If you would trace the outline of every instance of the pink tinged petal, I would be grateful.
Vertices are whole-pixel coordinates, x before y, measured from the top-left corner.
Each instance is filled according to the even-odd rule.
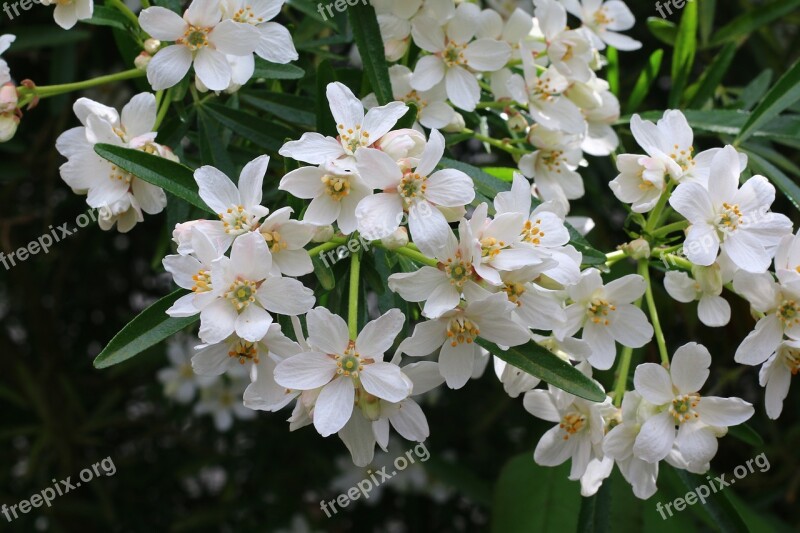
[[[477,71],[490,72],[503,68],[511,57],[511,48],[507,43],[491,39],[479,39],[469,44],[464,51],[464,56],[469,67]]]
[[[633,450],[634,456],[647,462],[652,463],[663,460],[669,453],[672,447],[676,437],[675,422],[672,416],[667,410],[651,417],[643,424],[634,444]]]
[[[420,16],[415,18],[412,24],[412,36],[416,44],[422,49],[435,54],[444,50],[445,46],[445,35],[441,25],[438,21],[426,16]]]
[[[384,353],[390,349],[393,344],[395,339],[402,329],[405,322],[405,316],[399,309],[391,309],[379,318],[367,323],[359,334],[356,340],[356,349],[363,357],[382,358]]]
[[[218,343],[203,348],[197,351],[195,355],[191,358],[192,367],[195,373],[202,376],[218,376],[223,374],[228,367],[232,359],[229,355],[229,347],[227,343]]]
[[[417,63],[411,80],[411,84],[414,89],[418,91],[426,91],[431,89],[439,83],[445,78],[446,68],[442,59],[437,56],[430,55],[422,57]]]
[[[473,111],[480,98],[480,88],[477,80],[473,74],[461,67],[457,66],[448,69],[445,77],[447,93],[449,98],[454,105],[466,111]]]
[[[682,424],[679,429],[675,442],[675,446],[689,464],[707,464],[715,455],[718,448],[718,444],[714,429],[699,422],[695,421]]]
[[[465,385],[472,375],[474,360],[474,345],[464,343],[460,343],[454,346],[449,342],[445,342],[441,350],[439,357],[439,365],[440,371],[446,382],[448,387],[452,389],[459,389]]]
[[[523,399],[523,405],[526,411],[538,418],[551,422],[557,423],[561,421],[561,415],[553,400],[552,395],[547,391],[538,389],[526,392]]]
[[[172,45],[158,51],[149,62],[147,66],[147,75],[148,81],[154,90],[163,90],[177,85],[187,74],[192,63],[192,53],[187,47],[180,45]]]
[[[770,255],[766,253],[761,239],[756,236],[745,231],[739,230],[729,235],[722,243],[722,247],[735,265],[748,272],[755,273],[763,273],[769,268],[771,261]]]
[[[356,153],[357,167],[358,171],[366,185],[373,189],[383,190],[396,189],[404,175],[394,159],[384,152],[380,150],[371,148],[359,148]]]
[[[428,176],[432,173],[444,154],[445,144],[444,138],[440,132],[434,129],[430,133],[429,139],[421,156],[418,164],[415,170],[421,176]]]
[[[272,322],[272,317],[264,309],[257,305],[250,304],[239,315],[236,321],[235,328],[236,334],[243,339],[249,342],[258,342],[265,336]]]
[[[679,213],[692,223],[696,224],[707,221],[714,216],[714,210],[709,193],[704,186],[696,182],[687,182],[679,185],[672,194],[669,200],[670,205]]]
[[[684,249],[686,256],[692,263],[703,266],[709,266],[714,263],[717,257],[719,249],[719,237],[715,228],[707,223],[704,222],[690,225],[684,245]]]
[[[199,336],[204,342],[209,344],[221,342],[228,337],[234,332],[236,321],[238,314],[230,302],[226,300],[218,299],[204,308],[201,313],[201,324],[199,332]]]
[[[301,282],[293,278],[277,277],[269,277],[261,286],[256,294],[258,301],[268,310],[274,313],[290,316],[296,316],[308,312],[313,306],[315,302],[313,291],[304,286]]]
[[[705,295],[701,297],[698,306],[698,316],[701,322],[709,327],[723,327],[729,323],[731,315],[731,309],[729,303],[722,296]]]
[[[643,311],[634,305],[628,304],[617,305],[616,311],[612,313],[613,317],[608,327],[611,334],[615,340],[624,346],[635,348],[642,347],[652,339],[654,331]]]
[[[394,128],[398,120],[406,114],[408,110],[408,106],[401,102],[392,102],[386,105],[370,109],[365,116],[362,130],[369,133],[369,143],[374,143]]]
[[[285,27],[277,23],[270,22],[259,26],[260,37],[255,51],[257,55],[269,61],[280,64],[285,64],[298,59],[299,57],[290,33]]]
[[[216,50],[207,47],[200,50],[197,54],[194,61],[194,66],[197,76],[208,89],[215,91],[220,91],[226,89],[230,85],[232,72],[229,64],[224,54]]]
[[[305,132],[298,141],[292,141],[285,144],[279,151],[280,155],[313,165],[321,165],[334,160],[345,154],[340,142],[331,137],[327,137],[315,132]]]
[[[408,225],[413,241],[426,256],[435,257],[447,244],[452,232],[446,219],[439,210],[427,203],[420,202],[411,207],[408,219]]]
[[[327,86],[326,93],[334,119],[340,129],[344,129],[353,128],[358,125],[363,125],[364,119],[364,109],[363,105],[347,86],[339,82],[334,82]]]
[[[412,337],[405,339],[401,344],[397,351],[416,357],[421,357],[426,356],[441,348],[446,339],[446,326],[442,322],[435,320],[431,320],[416,324]]]
[[[729,398],[711,397],[710,396],[701,398],[695,410],[700,416],[700,421],[711,426],[718,427],[724,427],[735,426],[743,423],[751,417],[754,413],[754,409],[751,404],[739,398]]]
[[[349,451],[354,464],[359,467],[364,467],[370,464],[373,460],[376,440],[372,428],[372,423],[363,416],[360,412],[356,411],[347,423],[338,433],[338,435]]]
[[[711,356],[707,349],[702,345],[697,343],[688,343],[677,349],[671,361],[670,372],[672,383],[679,392],[683,394],[695,393],[699,391],[709,376],[709,368],[711,364]]]
[[[402,201],[399,194],[380,193],[364,198],[358,205],[355,212],[358,223],[359,232],[368,240],[378,240],[390,235],[399,228],[403,215]]]
[[[152,38],[167,41],[174,41],[182,37],[189,26],[179,15],[172,11],[163,7],[156,6],[148,8],[142,11],[139,16],[139,22],[143,30],[149,34]]]
[[[534,452],[534,459],[537,464],[544,466],[557,466],[565,462],[572,454],[575,443],[575,439],[564,440],[565,433],[559,426],[555,426],[544,434],[538,443]]]
[[[334,359],[328,355],[316,352],[302,352],[279,363],[275,369],[274,374],[275,381],[283,387],[298,390],[312,390],[327,384],[336,376],[337,365]]]
[[[640,393],[645,400],[655,405],[662,405],[670,403],[674,398],[671,378],[669,373],[663,366],[653,363],[645,363],[638,366],[635,371],[634,378],[634,384],[636,391]]]
[[[411,392],[411,387],[398,366],[387,362],[378,362],[365,365],[363,369],[359,374],[359,378],[365,390],[374,396],[393,403],[396,403],[408,398]]]
[[[206,27],[213,27],[220,22],[222,16],[219,0],[193,0],[186,11],[184,17],[187,22],[195,26]]]
[[[605,285],[605,291],[609,300],[618,303],[630,303],[638,299],[644,295],[647,285],[643,277],[635,274],[631,274],[612,281]]]
[[[398,409],[389,415],[389,420],[397,432],[404,438],[411,441],[422,442],[429,436],[430,432],[428,423],[423,411],[417,403],[410,399],[401,402]]]
[[[341,377],[334,380],[323,388],[318,397],[315,405],[313,415],[314,425],[321,436],[326,437],[341,430],[353,415],[355,391],[352,379]]]
[[[314,167],[302,167],[291,172],[285,175],[280,182],[279,189],[286,191],[296,197],[304,199],[312,199],[324,193],[324,186],[322,179],[326,173],[324,170]]]
[[[425,198],[434,204],[446,207],[460,207],[470,203],[474,200],[475,196],[474,184],[471,178],[461,171],[453,169],[444,169],[437,172],[430,176],[427,182],[427,189],[425,193]]]
[[[349,343],[349,333],[347,325],[341,317],[333,314],[323,307],[317,307],[308,313],[307,317],[308,329],[309,333],[308,340],[311,345],[327,353],[336,354],[343,354],[347,348]]]
[[[250,232],[237,237],[233,244],[231,252],[231,270],[237,278],[257,282],[265,279],[269,274],[272,267],[272,261],[271,254],[264,238],[257,232]]]

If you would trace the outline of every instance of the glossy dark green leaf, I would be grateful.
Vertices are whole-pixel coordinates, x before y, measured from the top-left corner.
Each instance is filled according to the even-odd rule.
[[[322,134],[336,137],[338,134],[335,121],[332,115],[326,95],[326,89],[329,84],[337,81],[336,74],[329,60],[324,60],[319,66],[317,70],[317,94],[316,103],[317,131]]]
[[[746,12],[740,15],[714,33],[709,42],[709,46],[717,46],[736,39],[745,38],[762,26],[770,23],[800,8],[800,0],[777,0],[765,5],[754,5],[751,11]]]
[[[732,426],[728,428],[728,435],[752,446],[755,448],[762,447],[765,443],[762,437],[750,425],[746,424],[740,424],[736,426]]]
[[[397,123],[394,128],[395,130],[400,129],[412,128],[417,119],[418,112],[418,108],[416,104],[412,102],[405,103],[409,108],[405,115],[399,119]]]
[[[373,90],[378,100],[379,104],[384,105],[394,100],[387,62],[385,58],[385,51],[375,10],[371,5],[358,3],[347,10],[354,37],[363,62],[364,68]]]
[[[741,142],[745,140],[763,125],[777,116],[784,110],[791,106],[800,99],[800,61],[797,61],[776,83],[769,91],[762,101],[757,105],[742,128],[736,142]]]
[[[295,137],[294,131],[275,123],[267,124],[264,120],[244,111],[229,108],[215,103],[203,104],[203,109],[218,122],[243,138],[248,140],[259,146],[268,150],[277,152],[283,145],[286,139]]]
[[[602,484],[597,493],[589,497],[582,498],[577,530],[578,533],[610,533],[611,529],[611,479],[607,479]]]
[[[639,107],[649,93],[653,83],[659,74],[663,57],[663,49],[658,49],[650,55],[648,62],[641,72],[635,84],[627,103],[626,109],[627,113],[634,113]]]
[[[649,17],[647,20],[647,26],[651,33],[659,40],[665,44],[674,47],[676,41],[678,28],[676,24],[672,22],[659,17]]]
[[[94,25],[113,27],[122,30],[127,30],[128,26],[131,24],[126,17],[122,15],[120,11],[116,9],[101,5],[95,5],[91,19],[84,20],[81,22]]]
[[[716,526],[722,533],[745,533],[749,531],[736,508],[731,502],[727,495],[731,488],[723,489],[710,494],[706,499],[705,503],[698,501],[691,508],[701,508],[708,512]],[[694,492],[698,487],[709,484],[707,477],[690,473],[684,470],[676,469],[663,462],[663,468],[672,469],[690,492]],[[709,473],[713,479],[714,475]],[[730,474],[727,479],[730,480]]]
[[[720,85],[725,75],[728,71],[736,52],[736,45],[733,43],[728,43],[718,54],[703,74],[701,78],[690,97],[690,101],[688,107],[697,109],[702,107],[707,101],[713,97],[715,92]]]
[[[270,62],[261,58],[256,58],[253,78],[261,78],[279,80],[291,80],[300,79],[305,76],[305,70],[292,64],[279,64]]]
[[[795,207],[800,210],[800,186],[777,167],[766,159],[752,151],[745,148],[743,151],[748,155],[750,168],[755,172],[763,175],[769,179],[791,202]]]
[[[179,298],[189,292],[184,290],[178,290],[161,299],[143,311],[129,323],[117,334],[94,360],[94,366],[99,369],[107,368],[127,360],[139,354],[187,327],[199,320],[199,314],[192,317],[182,318],[172,318],[165,313]]]
[[[248,93],[240,92],[240,97],[241,101],[253,107],[271,114],[285,121],[307,128],[314,128],[316,124],[316,118],[313,110],[309,110],[309,99],[305,97],[288,94],[265,91],[249,91]]]
[[[679,104],[681,99],[694,63],[697,47],[698,10],[696,1],[687,3],[683,9],[676,39],[671,70],[672,85],[669,97],[669,108],[676,108]]]

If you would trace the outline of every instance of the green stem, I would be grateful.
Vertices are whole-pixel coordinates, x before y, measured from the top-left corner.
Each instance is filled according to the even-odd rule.
[[[351,340],[356,340],[358,333],[358,317],[360,270],[360,256],[358,252],[351,255],[350,281],[349,292],[348,321],[349,334]]]
[[[343,244],[347,241],[343,238],[335,238],[330,241],[322,244],[309,250],[308,251],[309,256],[313,257],[334,249]]]
[[[651,321],[653,326],[662,364],[669,365],[669,356],[663,332],[661,327],[653,294],[651,281],[649,271],[649,263],[647,259],[640,259],[638,267],[638,273],[645,279],[646,285],[646,289],[645,296]]]
[[[108,4],[118,9],[124,16],[130,20],[135,28],[139,28],[139,21],[137,16],[120,0],[108,0]],[[149,5],[144,5],[143,1],[143,8],[149,7]]]
[[[464,134],[470,135],[474,138],[504,151],[513,155],[523,156],[531,152],[529,150],[521,149],[504,142],[478,133],[473,130],[465,128],[461,131]]]
[[[685,220],[670,224],[652,232],[651,235],[654,237],[661,237],[669,234],[675,231],[681,231],[688,227],[689,222]]]
[[[34,97],[45,98],[51,97],[70,92],[82,90],[109,83],[142,77],[146,75],[145,71],[138,69],[132,69],[126,71],[94,78],[80,82],[56,85],[35,87],[31,88],[25,87],[19,87],[18,92],[21,101],[28,97],[28,101],[32,100]],[[20,107],[25,104],[20,103]]]
[[[402,255],[412,260],[425,265],[430,266],[434,268],[438,266],[438,260],[430,258],[420,252],[411,249],[407,247],[402,247],[392,251],[400,255]]]
[[[172,88],[166,90],[161,103],[156,120],[154,128],[156,132],[162,123],[171,104],[172,94]]]
[[[627,380],[629,373],[633,350],[634,349],[626,346],[621,351],[617,378],[614,389],[614,405],[620,407],[625,392],[627,388]]]
[[[617,262],[627,257],[627,253],[622,250],[618,250],[613,252],[606,254],[607,259],[606,266],[611,267]]]

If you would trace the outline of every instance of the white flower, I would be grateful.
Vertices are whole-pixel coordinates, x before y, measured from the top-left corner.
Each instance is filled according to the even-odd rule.
[[[273,268],[276,274],[281,274],[294,277],[302,276],[313,272],[313,265],[307,251],[304,248],[311,240],[318,227],[304,222],[289,219],[293,211],[291,207],[284,207],[270,214],[261,224],[258,231],[262,235],[269,246],[273,261]]]
[[[594,459],[602,458],[602,441],[605,434],[605,422],[602,411],[611,404],[608,398],[602,403],[589,402],[548,385],[548,390],[533,390],[525,393],[523,404],[527,411],[538,418],[557,424],[543,435],[534,452],[534,459],[537,464],[544,466],[557,466],[572,458],[571,470],[569,478],[573,480],[580,479],[585,473],[590,462]]]
[[[372,4],[376,10],[387,61],[393,62],[401,59],[406,53],[410,44],[411,26],[411,20],[419,13],[424,1],[420,0],[408,0],[401,2],[389,0],[372,0]]]
[[[215,381],[215,377],[199,376],[194,373],[191,362],[191,355],[197,339],[188,334],[179,334],[170,338],[167,342],[167,348],[166,352],[170,365],[158,371],[157,376],[158,381],[162,384],[164,396],[173,399],[181,404],[188,404],[194,399],[199,387],[207,386]]]
[[[674,445],[689,464],[706,464],[713,458],[717,450],[717,435],[727,427],[741,424],[751,417],[754,411],[752,405],[739,398],[725,398],[709,396],[700,396],[698,392],[708,378],[711,356],[705,347],[696,343],[688,343],[677,350],[672,359],[669,371],[657,364],[647,363],[637,366],[634,376],[635,388],[648,403],[655,405],[657,413],[647,419],[634,442],[633,455],[650,463],[665,459]]]
[[[616,165],[620,174],[610,182],[609,186],[616,197],[622,202],[630,204],[633,212],[638,213],[646,213],[653,209],[666,188],[666,183],[665,179],[666,169],[662,160],[634,154],[622,154],[617,157]]]
[[[693,266],[692,271],[693,278],[684,272],[668,271],[665,275],[664,286],[670,296],[679,302],[686,303],[698,300],[698,317],[703,324],[710,327],[721,327],[728,324],[731,312],[729,304],[721,295],[724,284],[731,281],[733,276],[723,277],[723,272],[719,264],[715,263],[708,267]]]
[[[232,71],[225,55],[244,56],[252,54],[259,42],[261,34],[255,26],[228,19],[222,20],[222,12],[219,0],[193,0],[182,18],[171,10],[157,6],[148,8],[139,13],[140,26],[153,38],[175,43],[158,51],[147,65],[148,80],[154,90],[163,90],[179,84],[194,63],[196,75],[209,90],[219,91],[227,89],[231,82]]]
[[[192,293],[181,297],[166,311],[168,315],[174,317],[186,317],[195,315],[212,302],[214,297],[211,273],[213,262],[223,256],[228,248],[217,240],[212,239],[202,231],[201,226],[196,225],[191,228],[191,237],[189,241],[190,251],[185,254],[171,255],[164,258],[162,262],[166,270],[173,275],[173,279],[178,286],[192,291]]]
[[[641,48],[641,43],[617,32],[631,29],[635,23],[635,19],[629,8],[622,1],[614,0],[603,2],[603,0],[562,0],[566,10],[581,20],[584,26],[590,30],[593,45],[600,50],[605,49],[606,44],[623,51],[629,51]]]
[[[571,81],[587,82],[593,74],[590,64],[593,58],[592,47],[585,33],[580,30],[570,30],[567,25],[567,14],[564,6],[555,0],[535,0],[535,15],[545,39],[547,57],[559,72]]]
[[[20,113],[17,107],[18,101],[17,89],[10,81],[0,86],[0,142],[7,142],[15,135],[20,119]],[[2,77],[2,68],[0,68],[0,77]]]
[[[42,5],[49,5],[56,4],[54,12],[54,20],[60,27],[66,30],[71,29],[80,20],[84,20],[92,18],[94,5],[93,0],[68,0],[64,1],[54,0],[40,0]]]
[[[264,155],[257,158],[247,164],[241,172],[237,187],[228,176],[212,166],[202,166],[193,173],[199,188],[199,194],[203,200],[219,217],[219,221],[203,221],[200,226],[210,237],[220,242],[225,252],[237,236],[257,230],[269,210],[261,205],[263,180],[270,160],[269,156]]]
[[[505,392],[512,398],[516,398],[521,394],[525,393],[535,388],[541,381],[540,379],[507,363],[498,357],[493,356],[493,364],[496,375],[503,385]]]
[[[505,66],[511,56],[511,48],[507,43],[493,39],[483,38],[474,40],[478,27],[479,7],[469,3],[461,3],[457,8],[454,16],[445,22],[426,16],[418,16],[412,23],[412,33],[415,43],[421,48],[431,54],[423,57],[418,61],[411,82],[413,88],[423,91],[431,89],[444,79],[448,96],[454,105],[467,111],[473,111],[480,98],[480,88],[476,74],[482,72],[494,72]]]
[[[736,350],[735,361],[742,364],[755,365],[763,363],[777,348],[785,334],[795,339],[800,339],[800,287],[794,285],[782,285],[775,282],[771,273],[753,274],[740,270],[734,275],[733,284],[734,290],[751,304],[752,309],[762,314],[753,331],[749,333]]]
[[[268,311],[285,315],[294,316],[307,312],[314,304],[313,292],[294,279],[275,276],[272,270],[272,258],[266,243],[260,234],[252,232],[240,236],[234,241],[230,258],[224,257],[214,261],[211,272],[214,300],[205,306],[201,312],[200,339],[209,344],[220,342],[236,332],[239,337],[250,342],[256,342],[264,338],[273,320]]]
[[[411,81],[413,73],[409,68],[403,65],[392,65],[389,70],[394,99],[405,103],[412,102],[418,107],[417,118],[422,126],[432,129],[443,129],[456,121],[457,114],[447,102],[447,95],[444,84],[440,83],[425,91],[418,91],[412,88]],[[377,106],[377,101],[373,107]]]
[[[170,150],[155,143],[156,100],[152,93],[142,93],[135,96],[123,108],[121,114],[114,109],[85,98],[78,99],[73,106],[74,111],[83,126],[71,129],[60,135],[56,142],[56,149],[69,160],[60,167],[61,178],[77,194],[87,194],[87,204],[101,210],[101,227],[106,230],[116,221],[120,232],[127,232],[138,222],[142,221],[142,211],[149,214],[159,214],[166,205],[166,196],[163,190],[133,176],[97,155],[94,150],[94,144],[105,143],[138,150],[170,159],[176,159]]]
[[[595,77],[587,84],[597,86],[593,90],[599,100],[598,104],[580,108],[588,126],[581,144],[581,149],[588,154],[601,157],[609,155],[616,150],[619,144],[619,139],[612,126],[620,119],[620,107],[619,100],[609,89],[608,82]],[[573,93],[572,88],[565,94],[572,99]],[[577,82],[572,85],[574,89],[581,82]]]
[[[655,493],[659,467],[659,462],[648,462],[634,456],[634,445],[643,424],[655,414],[656,406],[644,401],[641,395],[635,391],[630,391],[625,393],[622,403],[622,421],[607,433],[603,442],[603,452],[616,461],[624,477],[632,486],[635,496],[641,499],[647,499]]]
[[[289,32],[281,23],[269,22],[279,14],[286,0],[223,0],[221,6],[224,18],[231,19],[236,22],[253,25],[259,32],[258,42],[255,51],[257,55],[273,63],[285,64],[298,59],[298,55]]]
[[[564,303],[563,291],[556,291],[543,287],[535,282],[540,275],[536,267],[527,267],[516,270],[501,273],[501,285],[497,288],[508,296],[509,301],[515,304],[512,314],[517,321],[526,328],[544,331],[551,331],[559,327],[563,327],[566,317],[563,307]]]
[[[583,271],[580,281],[576,285],[566,288],[573,303],[565,308],[566,322],[564,327],[555,329],[557,338],[571,337],[583,326],[582,338],[591,346],[592,354],[588,360],[593,367],[602,370],[610,369],[616,357],[615,341],[625,346],[636,348],[643,346],[652,339],[653,329],[643,312],[631,303],[643,296],[646,289],[646,281],[640,275],[628,275],[612,281],[604,286],[599,271],[594,268]]]
[[[250,420],[256,417],[255,411],[246,408],[241,400],[243,392],[250,381],[245,377],[237,379],[229,380],[218,380],[201,390],[200,399],[194,408],[194,414],[198,416],[207,414],[212,416],[216,429],[221,432],[227,432],[233,425],[234,419],[245,420]]]
[[[579,136],[569,136],[559,131],[549,130],[538,124],[531,126],[529,140],[538,150],[521,157],[519,167],[524,176],[533,179],[542,199],[556,201],[567,205],[569,200],[581,198],[585,192],[583,181],[581,175],[576,171],[583,158]]]
[[[318,307],[307,314],[309,336],[308,341],[313,351],[300,353],[279,363],[275,371],[275,380],[279,385],[295,390],[308,391],[321,388],[313,409],[313,423],[318,432],[324,437],[340,431],[352,417],[355,404],[364,409],[376,398],[395,403],[405,400],[411,393],[413,385],[397,365],[383,361],[384,353],[391,347],[405,320],[404,316],[398,309],[394,309],[367,324],[355,340],[350,340],[347,325],[341,317],[334,315],[324,308]]]
[[[370,109],[365,116],[363,103],[356,97],[349,88],[338,82],[328,84],[326,92],[332,114],[337,124],[338,138],[326,137],[316,132],[306,132],[299,140],[286,143],[279,152],[283,156],[314,165],[324,165],[343,157],[354,156],[360,147],[371,147],[392,129],[400,118],[404,116],[409,107],[400,102],[392,102],[386,105]]]
[[[784,235],[791,232],[792,223],[785,215],[768,212],[775,197],[775,189],[764,176],[753,176],[739,189],[740,162],[738,154],[732,146],[727,146],[714,156],[711,164],[707,187],[697,182],[680,183],[670,198],[670,205],[690,222],[684,247],[688,259],[694,264],[709,266],[716,260],[719,249],[723,249],[736,266],[749,272],[757,273],[766,271],[777,246]]]
[[[789,339],[780,343],[776,351],[766,362],[762,367],[759,374],[760,385],[766,388],[765,395],[765,404],[767,415],[772,419],[777,419],[781,414],[783,407],[783,402],[788,393],[792,377],[800,371],[800,340]]]
[[[385,153],[375,149],[361,149],[358,154],[358,172],[369,187],[383,191],[365,198],[359,203],[356,212],[359,231],[369,240],[377,240],[392,234],[400,225],[404,213],[408,213],[408,224],[411,237],[423,253],[434,255],[446,241],[449,230],[448,221],[438,208],[461,208],[473,201],[475,194],[472,179],[461,171],[452,169],[434,170],[444,154],[445,144],[443,136],[436,130],[431,130],[430,138],[418,163],[408,166],[398,163]]]
[[[463,387],[472,375],[476,358],[476,352],[482,349],[474,341],[479,336],[491,342],[504,346],[514,346],[526,343],[531,339],[530,333],[511,319],[511,312],[514,306],[509,302],[504,294],[493,294],[486,297],[445,313],[439,317],[416,325],[413,335],[402,342],[398,350],[411,356],[426,356],[441,348],[438,359],[440,371],[450,389],[457,389]]]
[[[10,73],[10,70],[5,60],[0,57],[0,86],[4,85],[12,80]],[[6,52],[14,41],[16,40],[16,36],[9,34],[0,35],[0,55]]]
[[[795,234],[788,234],[783,237],[777,249],[774,262],[775,268],[775,272],[781,284],[786,285],[796,285],[800,280],[800,230]]]
[[[297,198],[312,199],[303,216],[303,221],[318,226],[325,226],[337,222],[342,233],[349,234],[355,231],[357,227],[356,209],[360,202],[372,192],[356,172],[349,171],[333,164],[327,164],[319,167],[302,167],[287,174],[280,180],[279,189],[285,190]]]

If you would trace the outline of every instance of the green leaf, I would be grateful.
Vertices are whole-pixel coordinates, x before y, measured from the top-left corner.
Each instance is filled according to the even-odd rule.
[[[595,402],[603,402],[606,396],[596,383],[570,364],[564,361],[546,349],[532,341],[522,346],[512,347],[505,351],[501,350],[498,346],[478,336],[476,342],[492,354],[512,365],[554,386],[581,398]]]
[[[220,170],[225,174],[229,176],[235,176],[235,167],[221,135],[222,131],[218,124],[205,113],[201,106],[200,111],[198,116],[199,122],[198,142],[203,164],[211,165]]]
[[[763,97],[769,88],[772,78],[772,71],[768,69],[763,71],[746,86],[742,90],[739,99],[742,109],[749,110],[753,108]]]
[[[736,144],[741,143],[764,124],[771,120],[800,99],[800,59],[779,79],[761,102],[753,111],[737,137]]]
[[[505,182],[512,183],[514,173],[518,173],[520,171],[515,168],[505,167],[483,167],[483,171]]]
[[[659,40],[665,44],[674,47],[676,41],[678,30],[677,26],[673,22],[657,17],[649,17],[647,20],[647,26],[651,33]]]
[[[582,498],[577,531],[580,533],[610,533],[611,529],[611,479],[607,479],[603,483],[596,494],[587,498]]]
[[[121,363],[139,354],[199,320],[199,314],[192,317],[180,318],[169,317],[166,312],[177,300],[189,292],[181,289],[169,294],[146,309],[123,328],[109,343],[94,361],[95,368],[102,369]]]
[[[672,86],[669,97],[669,107],[674,108],[678,107],[691,71],[694,61],[697,45],[698,8],[697,1],[687,3],[683,10],[674,49],[671,72]]]
[[[322,288],[327,291],[330,291],[334,289],[336,285],[336,279],[333,271],[331,265],[321,259],[319,255],[316,255],[311,257],[315,275],[319,281]]]
[[[728,434],[729,435],[756,448],[764,446],[764,441],[760,434],[759,434],[749,425],[745,423],[729,427]]]
[[[82,20],[82,22],[93,25],[102,26],[107,26],[117,28],[121,30],[127,30],[130,23],[126,17],[122,15],[119,10],[100,5],[95,5],[91,19]]]
[[[606,57],[608,62],[606,68],[606,77],[609,84],[610,91],[617,97],[619,94],[620,82],[619,61],[618,52],[616,48],[608,46],[606,50]]]
[[[711,491],[705,503],[698,501],[691,508],[705,509],[711,517],[715,525],[724,533],[736,533],[749,531],[734,505],[727,496],[728,490]],[[702,485],[708,485],[709,481],[706,477],[689,473],[688,471],[677,469],[664,463],[662,467],[672,469],[685,485],[689,492],[693,492]],[[709,471],[710,477],[715,477]]]
[[[743,150],[749,157],[749,166],[756,172],[764,175],[789,199],[796,209],[800,209],[800,187],[797,183],[766,159],[755,153],[751,150],[745,149]]]
[[[701,42],[704,47],[708,44],[713,27],[716,9],[716,0],[702,0],[699,5],[699,18]]]
[[[658,49],[649,56],[648,63],[642,71],[639,76],[628,100],[626,108],[626,113],[634,113],[639,107],[649,93],[653,83],[659,74],[663,57],[663,49]]]
[[[716,46],[741,38],[746,38],[759,28],[791,13],[800,6],[800,0],[778,0],[765,6],[763,5],[754,6],[753,10],[742,14],[737,17],[716,32],[710,39],[709,46]]]
[[[385,105],[394,100],[384,48],[375,10],[372,5],[358,4],[348,8],[348,15],[357,46],[363,62],[364,69],[380,105]]]
[[[198,194],[198,188],[193,176],[193,171],[184,165],[153,155],[140,151],[107,144],[96,144],[94,148],[97,154],[140,179],[164,189],[195,206],[209,213],[216,215],[205,203]]]
[[[718,54],[703,74],[694,91],[691,97],[688,107],[693,108],[701,108],[710,99],[714,96],[714,92],[721,83],[724,76],[727,72],[736,53],[736,45],[733,43],[729,43]]]
[[[292,64],[279,64],[270,62],[257,56],[255,63],[255,68],[253,78],[262,78],[276,80],[288,80],[301,79],[306,75],[303,69]]]
[[[266,127],[264,121],[253,115],[244,111],[229,108],[219,104],[213,103],[203,105],[203,109],[218,122],[244,138],[265,149],[277,152],[283,145],[286,139],[295,137],[294,132],[283,126],[273,123]]]
[[[324,60],[319,66],[317,70],[317,93],[316,104],[317,130],[320,134],[334,137],[338,135],[335,119],[333,118],[326,95],[327,86],[331,83],[337,81],[336,74],[329,60]]]
[[[568,480],[570,468],[568,462],[554,468],[537,465],[533,459],[533,453],[529,452],[515,457],[504,466],[497,481],[495,489],[491,532],[496,533],[563,533],[576,531],[581,504],[580,488],[577,482]]]
[[[314,128],[316,125],[316,118],[313,110],[309,110],[309,99],[305,97],[288,94],[265,91],[252,91],[245,93],[240,93],[240,97],[241,101],[254,107],[260,110],[265,111],[285,121],[307,128]]]
[[[442,158],[438,167],[460,170],[472,178],[478,192],[491,199],[495,197],[497,193],[510,190],[510,183],[503,181],[479,168],[459,161],[447,158]]]

